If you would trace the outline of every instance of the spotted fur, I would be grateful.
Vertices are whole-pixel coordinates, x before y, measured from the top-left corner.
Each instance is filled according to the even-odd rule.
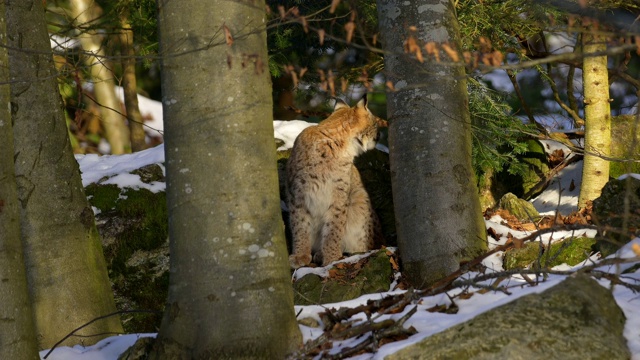
[[[290,225],[293,237],[292,252],[289,258],[291,267],[298,268],[309,264],[313,258],[314,262],[323,266],[340,258],[343,253],[352,253],[368,251],[381,242],[382,238],[379,220],[375,213],[358,171],[353,163],[356,156],[375,147],[378,137],[378,127],[382,120],[373,115],[367,107],[366,95],[356,106],[350,107],[342,101],[337,101],[333,114],[318,125],[306,128],[297,138],[287,164],[287,203],[290,214]]]

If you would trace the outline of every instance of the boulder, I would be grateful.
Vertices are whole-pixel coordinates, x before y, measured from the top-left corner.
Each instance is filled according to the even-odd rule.
[[[105,184],[107,179],[86,186],[85,191],[91,205],[97,209],[96,220],[97,228],[102,238],[103,249],[118,310],[146,310],[146,313],[123,314],[121,318],[126,332],[156,332],[159,327],[168,289],[169,271],[169,252],[167,218],[166,196],[164,191],[152,192],[146,189],[120,188],[113,184]],[[144,183],[164,182],[163,172],[159,165],[154,164],[130,172],[139,176]]]
[[[294,304],[299,305],[311,305],[338,302],[354,299],[364,294],[388,291],[393,280],[393,269],[390,261],[391,253],[384,249],[365,258],[354,264],[339,263],[329,270],[329,276],[325,277],[314,274],[307,274],[294,282]]]
[[[618,159],[635,160],[635,162],[614,161],[610,162],[610,176],[617,179],[620,175],[628,173],[640,173],[640,124],[634,124],[637,120],[636,115],[623,115],[612,118],[611,127],[611,158]],[[636,134],[635,147],[631,147],[634,141],[633,135]]]
[[[527,242],[523,247],[510,249],[505,252],[503,258],[503,268],[506,270],[518,269],[535,267],[540,268],[550,268],[558,265],[565,264],[573,266],[585,261],[592,252],[592,248],[596,241],[595,239],[584,237],[576,237],[562,240],[554,243],[549,247],[539,242]]]
[[[515,195],[511,193],[506,193],[508,194],[503,195],[499,203],[499,208],[506,210],[511,214],[521,221],[526,222],[537,222],[541,217],[540,215],[533,205],[533,204],[525,200],[519,198]]]
[[[605,186],[602,191],[601,196],[593,201],[593,209],[592,214],[593,220],[598,226],[611,228],[611,230],[599,230],[599,240],[596,245],[597,249],[601,252],[603,256],[608,256],[635,237],[640,236],[640,180],[632,177],[627,177],[626,179],[620,180],[610,180]],[[629,212],[625,215],[625,201],[628,201]]]
[[[508,360],[587,359],[630,359],[630,354],[623,332],[625,317],[613,298],[611,292],[586,275],[576,275],[541,293],[524,296],[512,302],[479,315],[465,323],[453,327],[420,341],[386,357],[385,360],[408,359],[461,359],[487,360],[502,359]]]

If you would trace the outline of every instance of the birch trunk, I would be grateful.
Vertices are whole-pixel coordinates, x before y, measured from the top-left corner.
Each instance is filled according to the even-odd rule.
[[[440,57],[448,63],[440,63],[424,54],[425,61],[421,64],[414,54],[406,54],[403,47],[411,36],[422,50],[429,41],[439,45],[446,43],[459,49],[458,28],[453,2],[447,0],[412,1],[394,0],[378,0],[379,29],[383,36],[383,48],[385,52],[385,74],[396,90],[387,92],[391,175],[399,248],[404,274],[415,287],[423,287],[433,283],[459,268],[459,261],[471,259],[486,249],[486,234],[471,162],[471,130],[465,74],[462,64],[451,64],[451,60],[442,51]]]
[[[95,99],[100,109],[101,123],[105,131],[105,136],[111,147],[111,154],[122,154],[130,151],[129,132],[122,115],[121,102],[116,98],[114,77],[111,63],[106,58],[101,36],[96,30],[91,28],[98,17],[99,8],[95,1],[89,0],[70,0],[71,12],[77,26],[82,28],[78,37],[84,53],[83,60],[89,72],[93,86]]]
[[[599,197],[604,186],[609,181],[609,162],[601,156],[610,156],[611,132],[611,119],[608,75],[607,64],[607,56],[588,56],[589,54],[606,50],[605,38],[586,32],[583,36],[583,52],[586,56],[583,61],[583,80],[585,111],[585,152],[583,164],[582,181],[580,191],[578,207],[583,209],[588,202]]]

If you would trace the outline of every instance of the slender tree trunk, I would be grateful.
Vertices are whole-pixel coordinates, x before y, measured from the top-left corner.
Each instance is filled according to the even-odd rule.
[[[39,359],[31,309],[30,305],[24,261],[20,235],[20,215],[13,160],[13,136],[10,109],[4,105],[0,110],[0,280],[0,319],[0,359]],[[7,39],[4,35],[0,40],[0,85],[0,102],[4,104],[10,104],[10,97],[8,61],[6,46]],[[4,2],[0,2],[0,34],[6,34],[5,6]]]
[[[167,172],[167,194],[171,251],[170,285],[166,311],[152,358],[251,358],[282,359],[300,344],[300,333],[295,318],[287,255],[279,204],[275,148],[273,140],[271,87],[267,64],[265,3],[261,1],[232,2],[219,0],[186,0],[180,1],[158,0],[163,99],[165,122],[165,145]]]
[[[78,37],[85,53],[83,57],[84,62],[88,69],[92,80],[95,99],[100,108],[101,119],[112,154],[122,154],[130,151],[129,131],[121,114],[121,103],[116,97],[113,71],[111,63],[106,59],[101,35],[95,30],[90,28],[98,15],[99,9],[94,0],[70,0],[71,11],[77,25],[82,29]]]
[[[7,26],[11,31],[9,37],[9,60],[11,79],[11,103],[15,148],[14,160],[21,214],[22,241],[38,340],[41,349],[48,348],[77,327],[95,318],[116,311],[100,242],[94,223],[93,213],[85,196],[78,167],[69,142],[62,101],[58,89],[42,3],[38,0],[7,1]],[[94,323],[77,333],[85,337],[68,339],[64,344],[70,345],[78,343],[91,344],[114,333],[123,332],[117,316]]]
[[[474,257],[486,249],[486,234],[471,164],[471,131],[464,69],[462,65],[441,64],[424,54],[425,62],[421,64],[414,55],[404,53],[403,46],[411,37],[422,50],[428,42],[446,43],[459,49],[458,28],[453,3],[448,0],[409,1],[395,0],[378,0],[379,25],[385,52],[385,74],[396,90],[387,93],[390,159],[399,248],[404,274],[415,287],[427,286],[459,268],[459,261]],[[449,59],[442,52],[441,59]]]
[[[134,152],[143,150],[147,147],[145,139],[145,133],[143,125],[143,119],[139,109],[138,100],[136,74],[136,66],[135,53],[133,43],[133,38],[134,34],[128,20],[128,9],[121,16],[121,21],[122,29],[119,37],[122,59],[122,64],[123,70],[122,81],[124,100],[130,135],[131,149]]]
[[[609,179],[609,162],[599,155],[609,156],[611,141],[611,120],[608,73],[607,66],[607,56],[586,56],[583,61],[583,80],[585,111],[585,152],[583,166],[582,179],[578,207],[583,208],[587,205],[587,201],[593,200],[599,197],[602,189]],[[606,50],[605,38],[586,32],[583,36],[583,51],[585,55]]]

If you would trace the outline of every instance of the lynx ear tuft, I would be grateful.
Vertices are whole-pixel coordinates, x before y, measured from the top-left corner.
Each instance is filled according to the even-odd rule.
[[[365,93],[361,100],[358,102],[356,106],[359,108],[363,108],[367,109],[367,105],[368,101],[367,98],[367,94]]]
[[[335,99],[334,112],[340,109],[345,108],[349,108],[349,105],[347,104],[342,100],[338,98]]]

